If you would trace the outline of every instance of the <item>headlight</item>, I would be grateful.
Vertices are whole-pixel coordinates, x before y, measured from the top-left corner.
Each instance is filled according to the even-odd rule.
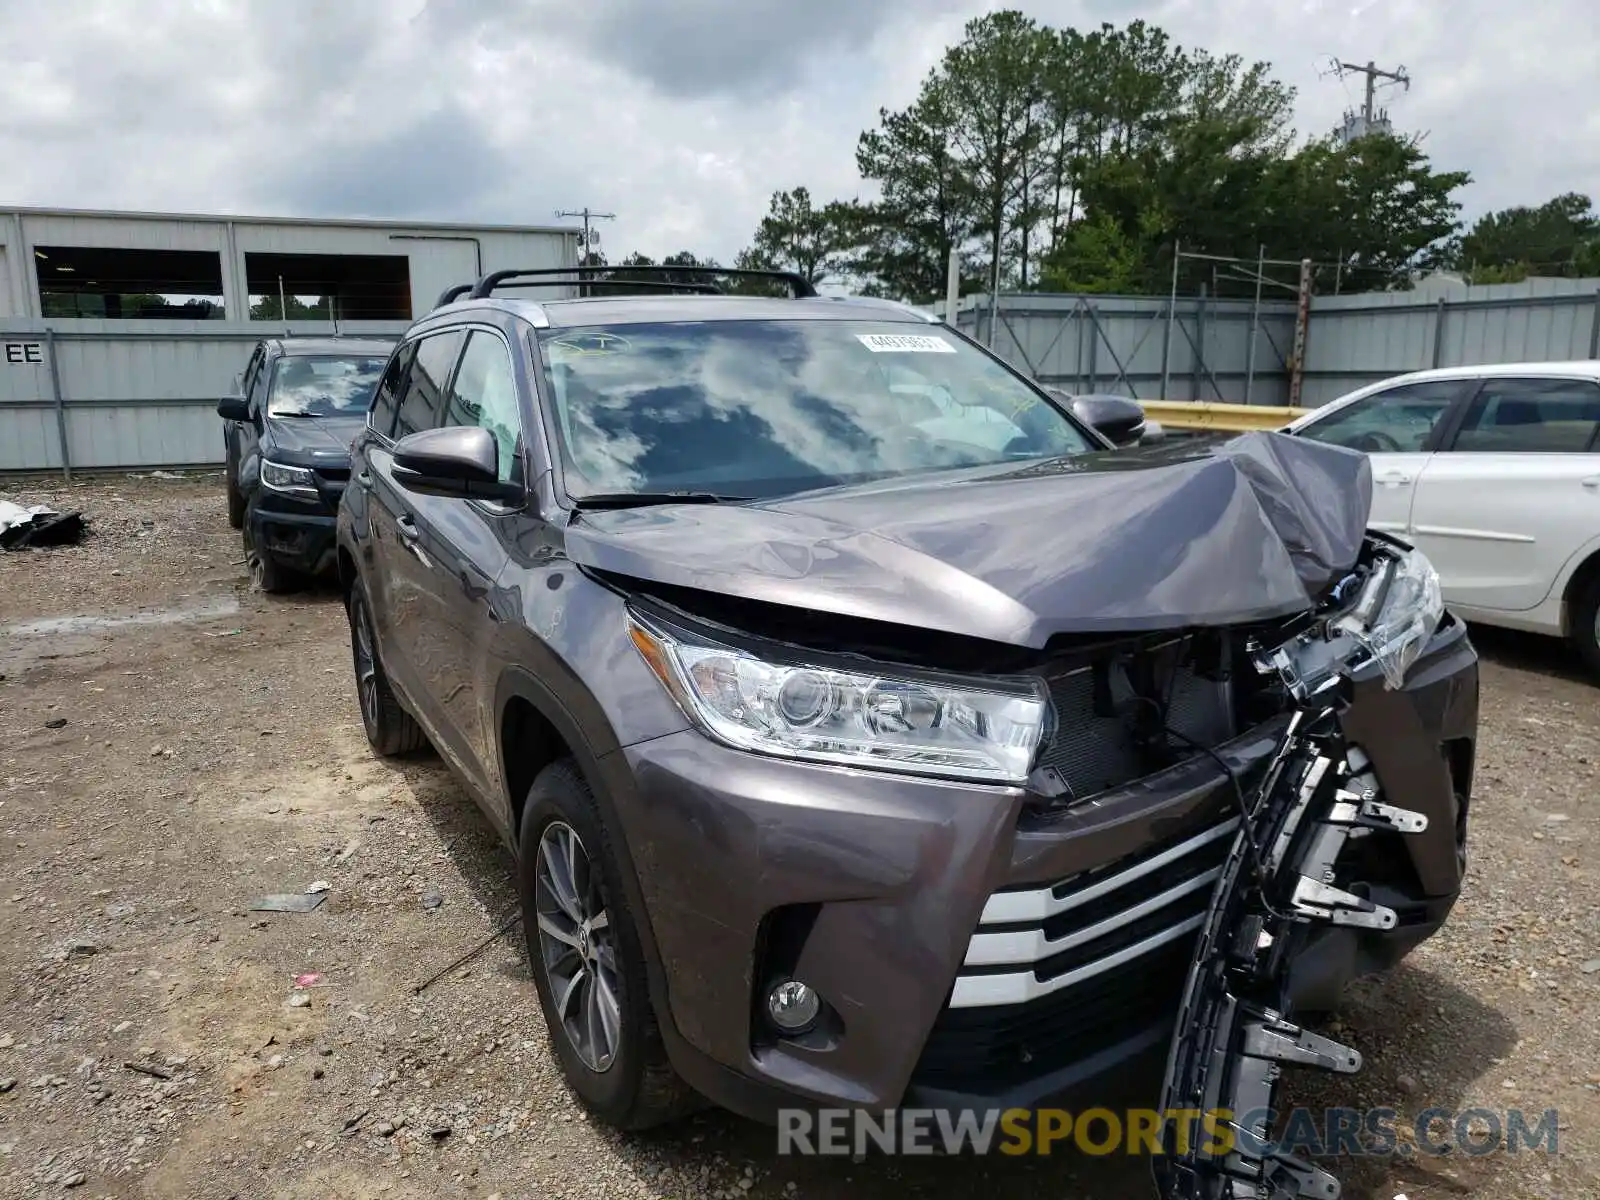
[[[260,478],[263,485],[272,490],[288,494],[314,497],[318,495],[315,478],[310,469],[278,463],[262,458],[260,466]]]
[[[996,783],[1024,784],[1044,735],[1051,711],[1043,683],[1033,677],[958,679],[910,670],[890,674],[868,673],[788,659],[777,651],[763,656],[678,631],[630,613],[628,630],[635,646],[691,718],[710,736],[738,748],[782,757]]]
[[[1276,672],[1297,699],[1303,701],[1336,679],[1372,662],[1379,668],[1389,689],[1400,689],[1408,671],[1438,627],[1445,611],[1437,572],[1422,552],[1385,547],[1374,561],[1351,607],[1278,646],[1258,651],[1256,658],[1258,670]]]
[[[1408,670],[1437,629],[1444,612],[1439,576],[1427,558],[1418,550],[1387,558],[1380,569],[1374,571],[1353,611],[1335,623],[1371,656],[1382,672],[1390,689],[1399,689]]]

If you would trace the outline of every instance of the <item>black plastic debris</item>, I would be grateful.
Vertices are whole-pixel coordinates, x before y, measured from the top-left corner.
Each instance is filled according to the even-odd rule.
[[[37,547],[74,545],[82,539],[86,531],[86,523],[80,511],[63,513],[43,505],[26,507],[0,499],[0,549],[15,550]]]

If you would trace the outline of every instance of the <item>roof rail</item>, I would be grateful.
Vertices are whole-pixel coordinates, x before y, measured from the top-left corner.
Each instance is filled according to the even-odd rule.
[[[790,271],[672,265],[620,265],[501,270],[482,276],[471,289],[469,298],[478,299],[489,297],[496,288],[511,280],[538,277],[573,276],[578,278],[565,280],[551,279],[551,283],[638,284],[656,282],[634,278],[639,275],[697,274],[715,276],[770,279],[787,284],[794,298],[813,298],[818,295],[814,287],[803,275]],[[624,277],[613,279],[608,277],[614,272],[625,273]],[[702,288],[708,285],[675,285]]]
[[[720,289],[709,283],[620,279],[604,279],[600,280],[581,281],[580,285],[593,288],[635,288],[643,290],[715,295],[723,294]],[[524,282],[508,281],[497,286],[505,288],[552,286],[548,281],[534,281]]]
[[[703,294],[721,294],[719,289],[710,284],[667,281],[619,280],[592,281],[591,286],[602,287],[628,287],[640,289]],[[432,309],[441,308],[460,299],[472,291],[475,285],[471,282],[452,286],[441,293]],[[498,285],[506,288],[552,286],[548,281],[532,281],[520,283],[508,281]]]

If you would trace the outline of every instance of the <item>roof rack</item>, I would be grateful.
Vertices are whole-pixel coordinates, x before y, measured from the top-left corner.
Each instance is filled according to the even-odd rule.
[[[604,294],[613,294],[608,289],[620,289],[695,294],[719,295],[723,292],[713,284],[682,281],[637,280],[630,279],[601,279],[585,281],[506,281],[496,285],[501,288],[555,286],[563,282],[575,283],[579,286],[608,290]],[[452,303],[473,291],[475,283],[454,285],[441,293],[433,308],[436,309]]]
[[[747,278],[766,278],[786,284],[794,298],[813,298],[818,295],[814,287],[803,275],[791,271],[668,265],[620,265],[501,270],[487,274],[470,287],[469,298],[484,299],[511,280],[575,275],[576,279],[550,281],[582,284],[660,286],[660,281],[635,278],[640,275],[676,275],[693,274]],[[667,280],[667,286],[680,289],[687,288],[715,293],[718,289],[702,284],[685,284]],[[457,289],[451,288],[444,295],[453,300],[459,296]],[[612,273],[625,273],[623,278],[611,278]]]
[[[716,295],[723,294],[721,289],[710,283],[621,279],[604,279],[598,280],[580,281],[579,286],[594,288],[620,288]],[[548,281],[536,281],[522,282],[510,281],[497,286],[505,288],[552,286]]]

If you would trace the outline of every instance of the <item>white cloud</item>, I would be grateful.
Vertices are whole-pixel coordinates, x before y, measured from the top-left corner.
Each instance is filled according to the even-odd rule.
[[[0,77],[0,202],[81,207],[386,216],[549,223],[556,209],[589,206],[619,214],[602,232],[613,256],[637,248],[658,256],[684,247],[728,260],[747,241],[772,191],[804,182],[821,199],[858,194],[854,144],[882,107],[901,107],[967,17],[990,6],[955,0],[599,0],[584,6],[545,0],[418,0],[409,14],[388,0],[140,0],[46,4],[0,0],[0,37],[8,62]],[[1136,6],[1116,0],[1026,0],[1020,6],[1041,20],[1084,27],[1141,16],[1184,44],[1271,60],[1279,77],[1298,88],[1301,133],[1325,131],[1360,94],[1360,81],[1318,77],[1330,56],[1408,67],[1414,84],[1382,97],[1399,128],[1424,131],[1436,166],[1471,170],[1469,214],[1574,190],[1600,195],[1600,23],[1589,0],[1298,0],[1161,0]]]

